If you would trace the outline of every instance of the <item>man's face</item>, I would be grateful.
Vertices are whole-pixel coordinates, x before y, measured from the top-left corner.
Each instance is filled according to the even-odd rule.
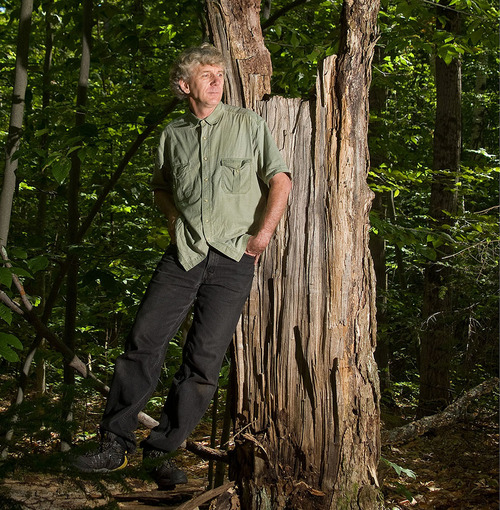
[[[187,82],[180,80],[180,86],[184,93],[188,94],[188,98],[191,103],[204,108],[215,108],[222,98],[224,79],[224,70],[220,66],[214,65],[207,65],[199,64],[193,68],[189,79]]]

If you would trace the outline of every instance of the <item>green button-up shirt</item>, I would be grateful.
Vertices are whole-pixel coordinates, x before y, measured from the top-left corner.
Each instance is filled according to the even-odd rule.
[[[176,207],[180,214],[175,225],[177,246],[179,261],[187,271],[206,258],[210,246],[235,260],[240,260],[245,250],[249,237],[257,232],[264,212],[269,181],[276,173],[289,172],[264,120],[252,111],[219,103],[210,116],[201,120],[190,112],[171,122],[164,130],[161,136],[152,181],[152,189],[161,189],[173,194]]]

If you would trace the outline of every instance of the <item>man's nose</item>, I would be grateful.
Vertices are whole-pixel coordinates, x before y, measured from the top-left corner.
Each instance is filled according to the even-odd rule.
[[[223,79],[222,76],[216,75],[214,75],[212,79],[212,85],[214,85],[219,84],[222,80]]]

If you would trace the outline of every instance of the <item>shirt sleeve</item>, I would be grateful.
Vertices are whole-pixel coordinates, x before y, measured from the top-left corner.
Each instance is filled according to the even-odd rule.
[[[172,180],[169,159],[166,155],[167,149],[167,130],[165,129],[162,133],[156,155],[152,179],[150,184],[152,190],[164,190],[170,192],[172,191]]]
[[[284,161],[267,124],[263,119],[259,117],[259,121],[257,126],[256,145],[256,149],[259,178],[267,185],[269,185],[269,181],[277,174],[282,172],[287,173],[291,178],[291,172]]]

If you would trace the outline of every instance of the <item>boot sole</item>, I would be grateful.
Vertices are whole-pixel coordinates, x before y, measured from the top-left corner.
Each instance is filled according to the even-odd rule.
[[[128,458],[125,456],[123,463],[119,466],[115,468],[111,469],[107,468],[101,468],[99,469],[91,468],[85,469],[87,468],[77,467],[77,468],[80,472],[87,473],[107,473],[117,471],[125,468],[128,464]]]

